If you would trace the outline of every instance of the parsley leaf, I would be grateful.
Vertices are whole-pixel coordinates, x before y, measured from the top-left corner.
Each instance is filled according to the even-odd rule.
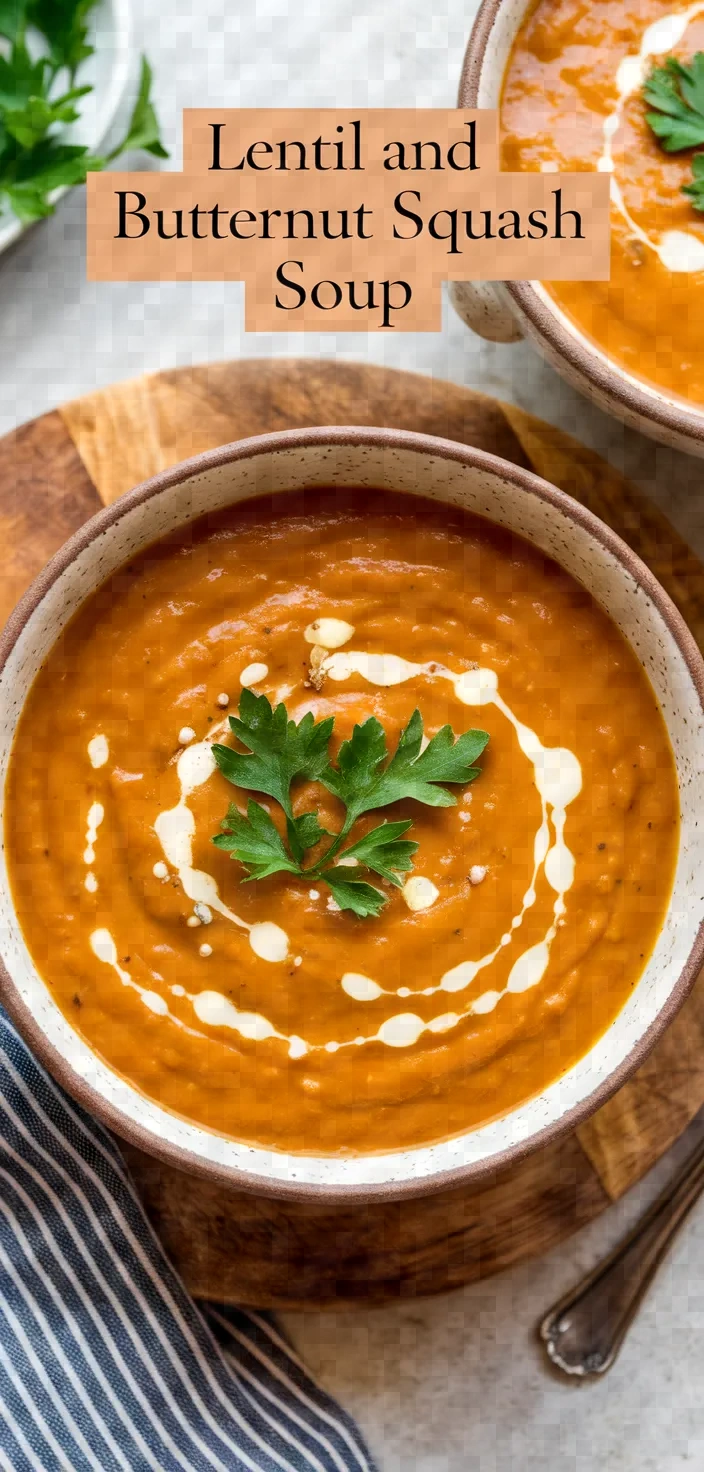
[[[270,816],[260,804],[249,800],[246,817],[241,814],[234,804],[230,805],[226,816],[221,825],[222,832],[213,838],[213,843],[219,848],[232,853],[246,868],[248,879],[262,879],[280,871],[299,872],[298,864],[287,853],[283,840]]]
[[[381,763],[387,755],[386,740],[383,728],[373,716],[364,725],[355,727],[351,739],[340,747],[337,770],[330,766],[320,775],[322,783],[347,806],[349,825],[364,812],[384,807],[403,798],[412,798],[426,805],[438,807],[455,805],[456,799],[436,782],[467,783],[479,775],[480,769],[472,764],[487,745],[488,736],[485,732],[470,730],[455,741],[451,726],[444,726],[422,752],[423,722],[419,711],[415,709],[407,726],[402,730],[396,751],[387,766],[380,770]]]
[[[668,57],[664,64],[652,70],[643,87],[644,100],[652,110],[646,113],[646,120],[666,152],[673,153],[704,145],[704,51],[696,53],[687,66],[674,57]],[[692,181],[682,186],[681,192],[689,197],[695,210],[704,213],[704,154],[695,154],[692,159]]]
[[[694,154],[692,161],[692,170],[693,178],[692,183],[682,186],[682,192],[690,197],[694,209],[700,212],[704,212],[704,153]]]
[[[455,798],[440,783],[466,784],[480,774],[474,763],[487,744],[488,734],[473,729],[456,738],[448,724],[422,750],[423,724],[419,710],[414,711],[390,759],[384,729],[374,717],[355,727],[351,738],[341,744],[336,767],[329,761],[329,747],[334,725],[333,716],[317,723],[310,712],[298,723],[290,719],[283,702],[274,709],[266,696],[244,689],[240,698],[238,717],[229,717],[230,728],[246,752],[218,743],[211,748],[221,773],[235,786],[267,794],[279,804],[286,818],[286,843],[266,810],[250,798],[246,817],[232,804],[213,843],[243,865],[248,879],[261,879],[282,871],[327,884],[339,908],[363,918],[378,916],[389,897],[362,877],[352,877],[348,870],[360,866],[400,889],[403,875],[411,871],[418,843],[405,837],[413,821],[382,822],[344,849],[337,862],[333,862],[359,816],[405,798],[433,806],[454,806]],[[340,800],[347,811],[340,831],[335,835],[321,825],[316,810],[294,815],[292,786],[299,779],[318,781]],[[328,839],[333,840],[307,868],[304,856]]]
[[[399,841],[412,826],[412,820],[393,823],[384,822],[374,828],[356,843],[345,849],[341,857],[343,860],[353,858],[389,881],[397,887],[401,887],[400,875],[412,870],[413,857],[419,846],[415,841]]]
[[[63,142],[61,130],[80,118],[78,103],[93,88],[74,85],[77,71],[94,50],[88,43],[88,19],[98,0],[0,0],[0,36],[4,42],[0,60],[0,206],[8,206],[22,222],[28,223],[53,213],[53,191],[84,182],[88,172],[101,169],[125,150],[144,150],[161,159],[168,156],[160,140],[158,124],[151,98],[152,73],[146,58],[142,58],[139,91],[124,138],[106,159],[90,153],[89,148]],[[32,50],[27,45],[26,34],[32,28]],[[38,31],[40,44],[34,45]]]
[[[229,724],[232,731],[248,751],[246,755],[219,743],[212,747],[214,757],[223,774],[235,785],[267,794],[278,802],[289,819],[293,819],[290,792],[292,781],[299,776],[316,780],[327,765],[329,741],[333,730],[334,717],[316,723],[311,713],[306,714],[298,725],[289,719],[283,702],[273,709],[265,695],[258,696],[252,690],[244,689],[239,704],[239,717],[229,717]]]
[[[14,43],[8,56],[0,56],[0,103],[4,116],[10,110],[21,110],[33,97],[37,98],[43,92],[48,63],[45,58],[33,61],[23,41],[18,40]]]
[[[158,120],[151,99],[152,72],[146,57],[142,55],[141,64],[141,73],[139,90],[127,131],[122,141],[108,156],[108,162],[125,152],[141,150],[161,159],[166,159],[170,156],[160,140]]]
[[[30,0],[26,7],[28,21],[39,30],[49,43],[52,62],[57,69],[66,67],[73,76],[80,65],[93,53],[93,49],[87,42],[88,29],[87,20],[90,13],[96,6],[97,0]]]
[[[688,66],[670,56],[664,64],[652,70],[643,86],[643,95],[646,103],[653,111],[646,113],[647,122],[667,152],[675,152],[704,144],[704,52],[697,52]]]
[[[53,101],[49,101],[46,97],[34,95],[29,96],[22,107],[7,106],[4,115],[4,126],[8,134],[20,144],[22,149],[31,150],[43,141],[49,128],[55,123],[71,123],[78,119],[79,113],[74,104],[75,100],[86,94],[91,88],[75,88]],[[82,148],[80,152],[84,158],[87,154],[87,149]]]
[[[12,43],[18,40],[22,33],[26,22],[26,0],[0,0],[0,35]]]
[[[334,867],[323,869],[319,877],[329,886],[340,909],[349,909],[360,917],[377,916],[389,900],[382,891],[362,880],[358,880],[349,875],[347,861],[354,858],[357,864],[365,866],[398,888],[402,887],[402,876],[413,868],[413,857],[420,845],[414,841],[406,841],[402,837],[412,826],[411,819],[394,823],[382,822],[354,844],[346,848]]]
[[[326,882],[332,892],[333,897],[341,910],[350,910],[361,918],[377,917],[387,902],[387,897],[375,887],[365,882],[342,877],[345,872],[337,867],[324,871],[319,877]]]
[[[292,851],[300,863],[306,851],[315,847],[326,837],[332,836],[327,829],[320,827],[317,812],[309,812],[287,820],[287,831]]]
[[[16,162],[13,182],[5,182],[2,177],[2,155],[0,155],[0,193],[4,192],[18,218],[28,222],[46,216],[52,212],[49,195],[56,188],[83,182],[88,168],[96,167],[94,162],[86,159],[86,150],[78,146],[59,144],[50,139],[35,145],[34,149],[23,153]]]

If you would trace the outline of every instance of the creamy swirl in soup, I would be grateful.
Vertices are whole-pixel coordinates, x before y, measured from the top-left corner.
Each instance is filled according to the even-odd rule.
[[[538,0],[520,29],[506,71],[501,104],[502,168],[509,170],[601,170],[611,176],[611,280],[603,283],[551,282],[549,293],[586,335],[631,374],[685,400],[704,404],[704,218],[681,188],[692,181],[692,149],[668,154],[647,123],[643,85],[651,71],[672,56],[687,64],[704,46],[704,3],[677,5],[659,0]]]
[[[440,1140],[497,1117],[539,1092],[588,1051],[622,1007],[652,952],[672,888],[679,800],[672,754],[654,694],[635,656],[606,614],[571,577],[521,539],[456,510],[393,494],[318,491],[249,502],[154,545],[111,578],[84,606],[57,643],[36,680],[17,732],[8,783],[6,835],[13,895],[33,960],[59,1005],[96,1052],[149,1096],[181,1115],[241,1140],[298,1152],[373,1152]],[[392,753],[416,709],[424,724],[421,751],[448,724],[455,738],[476,728],[489,735],[474,780],[447,785],[453,805],[428,807],[409,795],[361,818],[353,840],[381,821],[412,823],[406,837],[418,845],[410,868],[371,877],[383,901],[379,913],[363,916],[340,907],[328,883],[288,869],[253,878],[239,856],[213,844],[230,805],[243,818],[251,801],[275,842],[286,843],[284,811],[271,796],[230,782],[212,747],[245,750],[230,724],[246,690],[285,706],[290,720],[334,718],[330,756],[374,715]],[[293,815],[315,811],[321,828],[336,835],[345,815],[340,799],[315,777],[292,782]],[[363,870],[341,850],[333,874],[358,880]]]

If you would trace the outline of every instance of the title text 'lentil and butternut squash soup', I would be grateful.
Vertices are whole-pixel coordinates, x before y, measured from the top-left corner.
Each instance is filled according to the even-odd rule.
[[[605,612],[569,574],[523,539],[478,516],[416,497],[344,490],[259,498],[196,521],[137,555],[88,599],[61,635],[34,682],[17,728],[7,786],[6,841],[14,902],[34,963],[63,1012],[102,1060],[167,1109],[240,1141],[293,1152],[372,1154],[440,1141],[506,1114],[562,1076],[610,1026],[642,974],[661,929],[673,883],[679,823],[677,778],[665,724],[641,663]]]
[[[537,0],[520,29],[506,70],[501,107],[502,168],[514,170],[596,169],[611,173],[612,257],[609,283],[550,283],[548,293],[582,332],[624,370],[670,395],[704,406],[704,155],[695,152],[704,142],[704,3],[685,5],[657,0]]]

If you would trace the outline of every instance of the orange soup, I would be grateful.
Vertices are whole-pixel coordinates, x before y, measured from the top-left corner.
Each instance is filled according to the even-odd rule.
[[[540,0],[519,31],[506,73],[501,109],[503,168],[508,170],[605,169],[612,174],[612,263],[609,283],[552,283],[551,296],[586,335],[631,374],[681,398],[704,404],[704,216],[680,190],[692,180],[692,151],[668,155],[647,125],[642,80],[669,55],[688,62],[704,45],[704,11],[686,24],[687,9],[657,0]],[[667,29],[650,30],[658,22]]]
[[[98,1055],[162,1106],[239,1140],[302,1152],[374,1152],[441,1140],[495,1118],[537,1094],[583,1056],[620,1011],[652,952],[671,892],[678,830],[678,796],[672,752],[653,692],[635,656],[605,613],[570,576],[521,539],[453,509],[393,494],[317,492],[249,502],[154,545],[111,578],[77,613],[36,679],[18,728],[8,779],[6,838],[14,900],[32,957],[57,1003]],[[291,854],[283,806],[262,783],[263,749],[292,735],[260,721],[278,703],[300,724],[298,758],[316,721],[334,775],[316,757],[291,783],[291,819],[318,814],[305,862],[256,878],[213,839],[254,818],[269,847]],[[328,868],[332,881],[309,876],[354,803],[339,796],[342,769],[355,794],[363,790],[365,764],[386,782],[392,805],[364,811]],[[377,872],[348,853],[383,822],[412,825],[398,842],[418,844],[412,859],[396,848]],[[360,915],[344,907],[345,884],[372,885],[380,913]],[[452,742],[472,729],[480,749],[471,781]],[[383,744],[348,759],[355,726]],[[416,735],[392,773],[388,761],[409,721]],[[442,806],[420,801],[421,779],[438,794]],[[403,766],[403,795],[387,785]],[[253,725],[231,729],[238,710]],[[234,756],[238,784],[224,771]]]

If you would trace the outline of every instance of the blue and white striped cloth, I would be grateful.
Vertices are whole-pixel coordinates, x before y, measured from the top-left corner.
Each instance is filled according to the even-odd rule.
[[[197,1307],[184,1290],[145,1217],[115,1140],[67,1096],[35,1060],[0,1008],[0,1466],[10,1472],[202,1472],[276,1472],[374,1472],[374,1464],[354,1423],[310,1378],[268,1316],[210,1304]]]

